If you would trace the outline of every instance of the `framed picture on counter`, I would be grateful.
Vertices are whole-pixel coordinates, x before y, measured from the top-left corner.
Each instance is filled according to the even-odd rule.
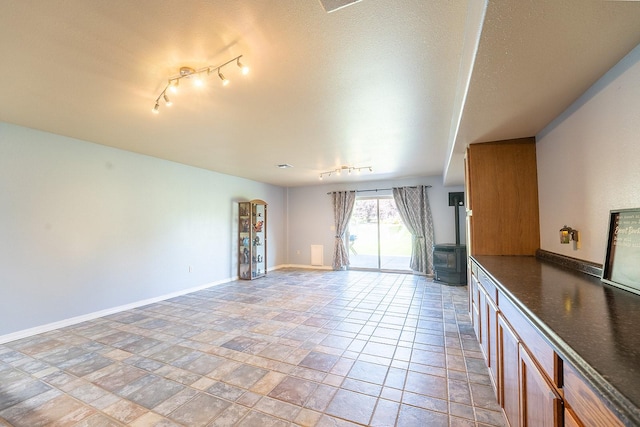
[[[610,211],[607,247],[603,269],[602,281],[640,295],[640,208]]]

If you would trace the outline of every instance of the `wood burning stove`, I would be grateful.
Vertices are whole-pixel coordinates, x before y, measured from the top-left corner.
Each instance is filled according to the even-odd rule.
[[[434,265],[435,281],[441,282],[453,285],[465,285],[467,281],[466,260],[466,246],[460,243],[459,211],[459,207],[464,205],[464,192],[451,192],[449,195],[449,206],[454,206],[455,220],[455,229],[456,243],[436,244],[433,248],[433,259]]]

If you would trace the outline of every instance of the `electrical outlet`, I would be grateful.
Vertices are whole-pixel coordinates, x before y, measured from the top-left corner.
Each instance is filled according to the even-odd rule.
[[[191,265],[189,265],[188,268],[189,273],[191,273],[193,270]]]
[[[300,249],[299,251],[298,249],[296,252],[297,255],[300,255],[301,253]]]

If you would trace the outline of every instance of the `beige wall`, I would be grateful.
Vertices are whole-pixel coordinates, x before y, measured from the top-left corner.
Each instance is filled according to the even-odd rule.
[[[332,263],[333,251],[335,238],[333,210],[331,199],[327,193],[333,191],[383,189],[400,186],[431,185],[428,191],[429,200],[434,222],[434,233],[435,243],[455,243],[454,208],[448,205],[448,193],[464,191],[463,186],[443,186],[441,177],[437,176],[393,180],[331,184],[329,177],[325,180],[327,184],[315,186],[288,188],[288,244],[289,264],[299,266],[310,266],[310,245],[324,245],[323,257],[325,266],[330,267]],[[463,208],[460,212],[461,242],[464,243],[466,234]],[[360,193],[361,196],[378,195],[382,196],[391,195],[391,191]]]
[[[74,139],[0,122],[0,343],[3,336],[144,301],[231,279],[237,275],[237,238],[233,231],[237,226],[237,201],[258,198],[269,201],[269,267],[286,262],[285,219],[285,192],[284,188],[217,173]]]
[[[603,263],[605,253],[609,211],[615,209],[640,208],[640,46],[638,46],[537,136],[537,155],[540,210],[541,249],[593,262]],[[580,231],[582,249],[559,243],[558,230],[565,224]]]

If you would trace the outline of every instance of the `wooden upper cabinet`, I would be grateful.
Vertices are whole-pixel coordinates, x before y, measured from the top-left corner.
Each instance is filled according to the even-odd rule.
[[[534,255],[540,244],[535,137],[505,141],[472,144],[467,148],[466,165],[466,190],[468,198],[470,255]]]

